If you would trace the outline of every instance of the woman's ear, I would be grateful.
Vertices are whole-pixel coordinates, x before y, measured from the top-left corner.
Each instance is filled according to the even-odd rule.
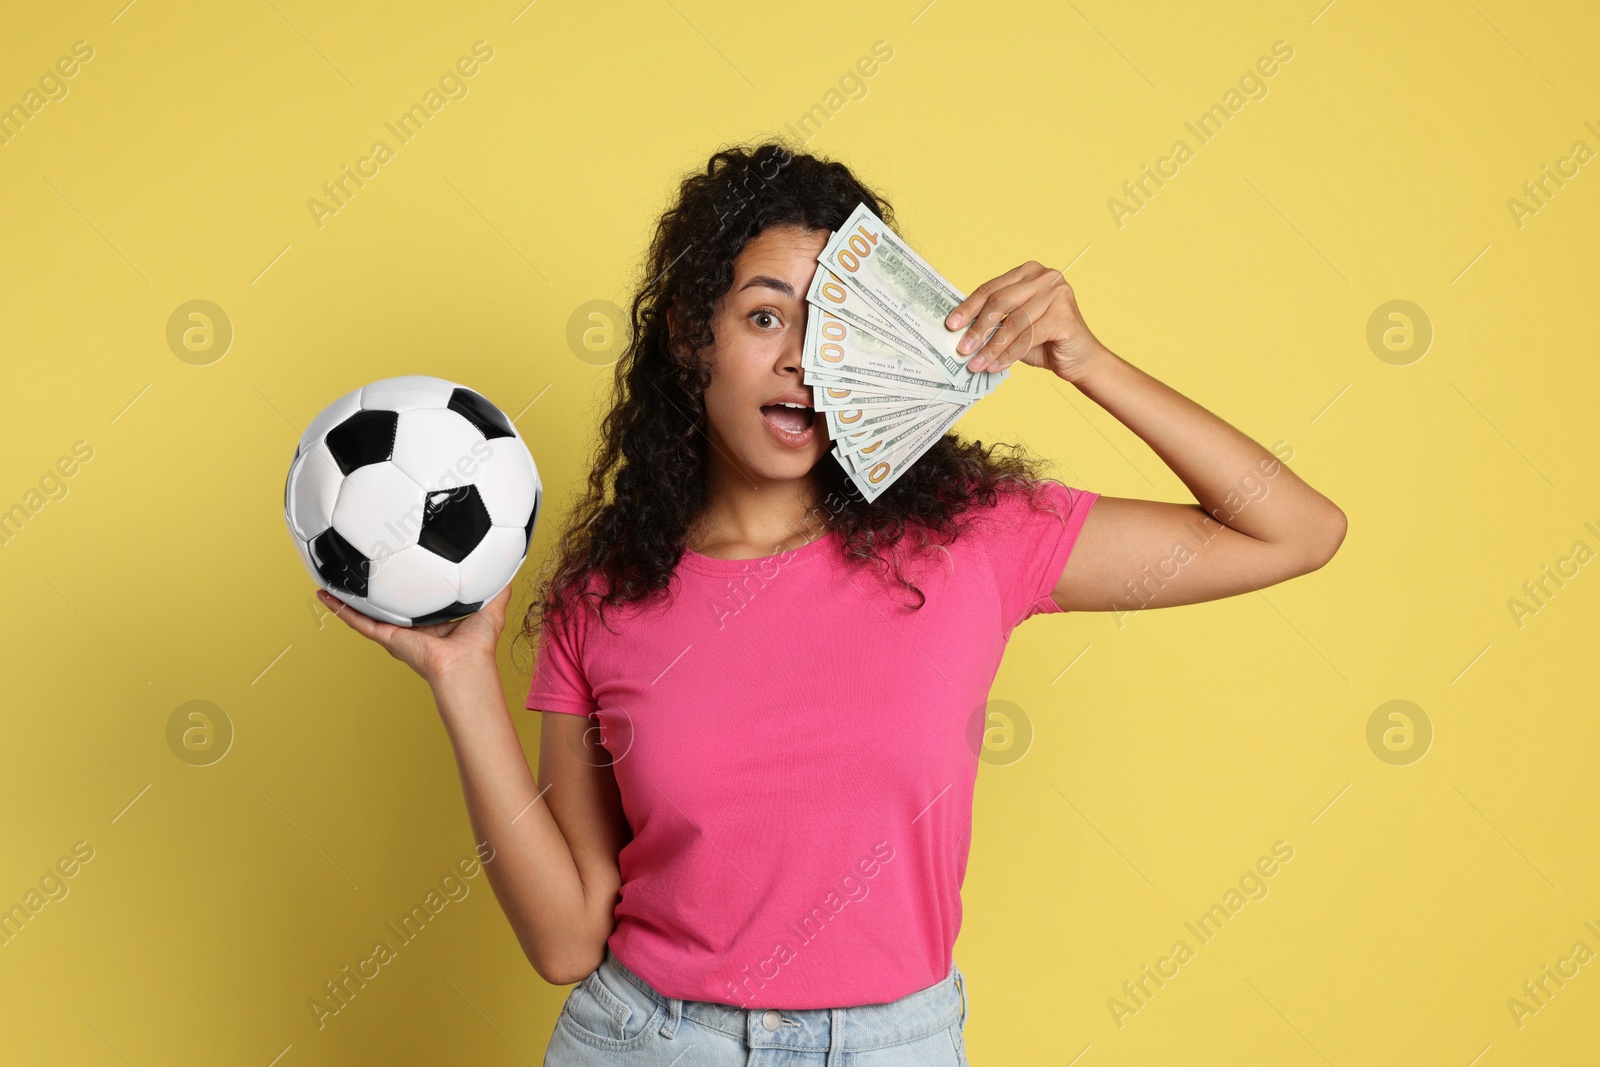
[[[681,342],[681,328],[677,305],[675,303],[667,308],[666,315],[668,330],[668,350],[674,358],[680,360],[684,358],[683,346]]]

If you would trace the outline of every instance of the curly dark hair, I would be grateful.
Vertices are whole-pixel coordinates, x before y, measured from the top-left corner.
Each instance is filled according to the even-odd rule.
[[[542,626],[579,599],[593,598],[604,622],[605,607],[664,598],[693,522],[707,503],[704,393],[712,378],[702,353],[715,341],[711,326],[714,309],[732,285],[735,260],[747,242],[772,225],[834,230],[863,202],[888,224],[894,223],[891,204],[859,181],[845,165],[769,143],[724,148],[711,156],[704,171],[683,179],[675,203],[662,215],[642,267],[643,283],[632,300],[629,342],[616,365],[612,405],[602,424],[586,491],[576,503],[524,621],[523,635],[533,640]],[[993,506],[1002,487],[1038,489],[1041,463],[1018,444],[966,442],[951,432],[938,441],[880,497],[868,504],[832,455],[825,456],[812,471],[848,561],[891,567],[878,550],[896,545],[910,529],[918,532],[919,548],[950,542],[960,533],[956,517],[976,505]],[[898,586],[911,592],[919,610],[926,598],[903,574],[897,559],[891,569]],[[670,343],[667,312],[676,307],[677,344]]]

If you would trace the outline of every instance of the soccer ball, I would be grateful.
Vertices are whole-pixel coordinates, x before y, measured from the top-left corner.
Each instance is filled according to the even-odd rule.
[[[436,377],[410,376],[383,379],[343,396],[323,410],[300,437],[285,485],[285,518],[298,553],[315,581],[341,600],[372,618],[404,626],[428,625],[468,616],[506,587],[528,554],[543,491],[533,458],[510,420],[493,404],[472,389]]]

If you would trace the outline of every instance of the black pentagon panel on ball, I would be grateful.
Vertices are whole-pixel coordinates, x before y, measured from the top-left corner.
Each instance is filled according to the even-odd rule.
[[[368,559],[334,529],[330,528],[309,542],[309,549],[319,574],[330,587],[364,599],[368,594]]]
[[[399,416],[394,411],[359,411],[330,430],[325,437],[325,443],[343,475],[348,475],[357,468],[391,459]]]
[[[456,602],[440,610],[417,617],[411,620],[413,626],[422,626],[451,621],[467,616],[481,608],[482,602],[467,604]]]
[[[470,485],[457,489],[427,493],[422,525],[418,535],[418,544],[452,563],[459,563],[477,547],[491,527],[491,519],[476,486]]]
[[[475,391],[457,386],[446,406],[468,420],[488,439],[515,436],[510,421],[493,403]]]
[[[535,487],[535,496],[528,520],[524,528],[526,537],[525,551],[531,551],[531,543],[536,523],[539,513],[542,494],[542,485]]]

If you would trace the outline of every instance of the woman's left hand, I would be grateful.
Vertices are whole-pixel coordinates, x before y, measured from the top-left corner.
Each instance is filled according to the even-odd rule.
[[[1050,370],[1066,381],[1077,383],[1105,350],[1083,321],[1071,287],[1060,272],[1031,260],[979,286],[947,316],[946,325],[951,330],[969,327],[957,350],[968,357],[967,368],[973,371],[998,371],[1017,361]]]

